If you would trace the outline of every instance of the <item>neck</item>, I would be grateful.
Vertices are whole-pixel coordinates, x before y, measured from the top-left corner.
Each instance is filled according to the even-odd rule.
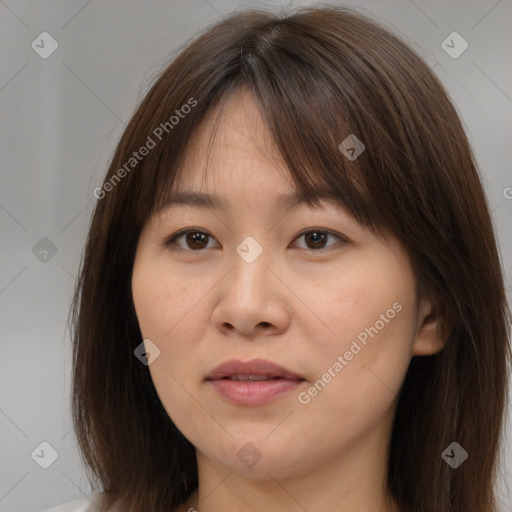
[[[247,512],[266,510],[278,510],[282,512],[295,512],[299,511],[322,512],[329,510],[336,512],[400,512],[387,487],[387,472],[388,440],[384,438],[382,431],[378,430],[351,444],[351,446],[318,465],[308,467],[308,471],[278,474],[273,468],[265,468],[257,477],[239,473],[220,465],[216,461],[197,451],[199,487],[188,499],[183,510],[188,512],[190,508],[203,512],[216,512],[222,510],[235,510]]]

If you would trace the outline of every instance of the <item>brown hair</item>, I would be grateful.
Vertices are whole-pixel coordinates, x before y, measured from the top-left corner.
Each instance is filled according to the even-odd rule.
[[[490,215],[472,151],[455,110],[441,84],[421,58],[403,42],[371,20],[345,7],[302,8],[283,16],[259,10],[234,13],[213,26],[187,46],[160,75],[129,122],[116,149],[94,211],[73,303],[73,421],[90,480],[104,489],[108,508],[119,499],[129,511],[166,512],[180,504],[198,485],[194,446],[173,425],[157,395],[148,370],[133,354],[142,340],[131,296],[131,274],[139,234],[152,213],[162,205],[176,181],[190,135],[221,99],[245,86],[251,90],[298,189],[313,203],[320,190],[327,191],[359,221],[376,233],[392,232],[409,252],[420,291],[433,300],[448,342],[436,355],[413,357],[401,390],[391,439],[388,485],[402,512],[496,512],[495,489],[511,358],[508,341],[510,316],[504,293],[503,278]],[[458,469],[452,469],[440,455],[455,440],[470,456]],[[351,133],[367,146],[357,160],[349,161],[337,147]],[[126,165],[135,150],[150,145],[149,138],[156,144],[130,168]]]

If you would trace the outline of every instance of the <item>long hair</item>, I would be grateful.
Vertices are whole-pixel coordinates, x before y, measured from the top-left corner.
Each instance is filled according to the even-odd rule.
[[[512,356],[509,344],[510,313],[504,292],[503,277],[491,218],[476,163],[459,118],[443,86],[422,59],[400,39],[370,19],[345,7],[300,8],[286,15],[257,10],[237,12],[215,24],[186,46],[158,77],[128,123],[114,154],[102,187],[95,190],[96,203],[81,264],[72,309],[73,368],[72,411],[79,447],[91,482],[105,492],[107,508],[121,501],[127,511],[168,512],[186,499],[198,486],[195,448],[176,428],[159,400],[148,370],[133,354],[142,339],[131,295],[131,275],[139,234],[152,213],[163,204],[177,180],[189,138],[209,112],[228,95],[249,87],[297,188],[313,203],[319,190],[327,191],[361,223],[376,233],[392,233],[409,252],[420,292],[432,299],[447,337],[444,349],[434,355],[413,357],[400,393],[392,434],[388,466],[388,486],[403,512],[496,512],[495,484]],[[454,441],[470,455],[461,466],[454,470],[440,455]],[[365,150],[355,161],[345,157],[339,145],[352,134],[365,144]]]

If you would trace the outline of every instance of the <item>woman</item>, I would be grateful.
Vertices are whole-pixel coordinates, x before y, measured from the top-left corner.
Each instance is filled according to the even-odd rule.
[[[133,116],[118,145],[104,183],[94,193],[97,199],[74,301],[73,417],[81,450],[92,481],[104,490],[95,496],[100,510],[149,511],[277,510],[281,511],[496,512],[495,481],[511,358],[508,340],[510,319],[490,215],[472,152],[458,117],[441,84],[421,58],[384,28],[344,7],[306,8],[282,18],[263,11],[240,12],[222,20],[188,45],[162,73]],[[97,510],[87,499],[54,510]]]

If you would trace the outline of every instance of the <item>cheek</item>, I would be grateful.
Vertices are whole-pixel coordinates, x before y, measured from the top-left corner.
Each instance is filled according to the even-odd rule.
[[[297,280],[296,293],[299,297],[307,297],[306,305],[308,310],[307,317],[311,317],[311,311],[317,313],[310,329],[305,322],[302,327],[325,335],[321,336],[316,335],[316,342],[323,352],[339,351],[344,349],[349,350],[353,340],[358,340],[361,344],[378,345],[394,343],[409,342],[415,323],[415,279],[405,268],[401,273],[397,269],[397,264],[384,261],[379,265],[357,265],[348,266],[334,276],[330,274],[329,279],[325,279],[323,286],[315,286],[310,282],[303,279]]]
[[[139,325],[143,339],[149,339],[159,348],[160,354],[149,367],[150,373],[156,389],[167,410],[187,410],[192,406],[189,395],[185,394],[183,386],[189,387],[187,383],[192,378],[196,378],[202,362],[197,357],[197,347],[201,339],[198,333],[203,332],[209,327],[205,324],[208,318],[204,311],[204,305],[201,301],[205,291],[200,287],[183,283],[183,278],[155,265],[135,265],[132,280],[132,288],[134,304]]]
[[[335,341],[314,347],[310,346],[311,354],[310,360],[316,371],[310,385],[300,397],[300,417],[323,418],[324,427],[321,432],[310,433],[308,439],[315,435],[314,442],[319,451],[329,452],[333,438],[342,431],[346,439],[354,439],[363,431],[373,427],[381,421],[391,422],[398,395],[410,362],[415,331],[415,305],[411,295],[394,296],[399,299],[388,304],[389,296],[384,293],[382,302],[378,300],[359,308],[355,302],[344,301],[344,309],[338,318],[339,336]],[[388,323],[380,319],[380,313],[385,315],[388,310]]]
[[[198,300],[191,287],[187,286],[179,277],[169,273],[155,265],[151,266],[143,263],[134,265],[134,270],[132,278],[132,287],[133,299],[138,321],[143,337],[151,339],[158,344],[157,340],[165,345],[167,339],[171,337],[176,326],[182,326],[184,320],[194,307]]]
[[[200,424],[206,422],[195,400],[191,400],[187,382],[191,375],[198,371],[190,354],[191,344],[188,342],[193,340],[193,332],[186,333],[194,311],[193,307],[198,301],[193,292],[193,287],[189,287],[163,271],[154,270],[155,266],[150,270],[150,266],[135,264],[132,279],[132,290],[135,309],[143,339],[150,339],[160,349],[160,354],[149,366],[150,375],[160,400],[169,416],[179,429],[187,431],[187,426],[192,416]],[[202,424],[197,428],[203,428]]]
[[[318,330],[318,320],[315,325],[316,329],[311,329],[308,337],[316,342],[309,347],[318,384],[312,393],[318,393],[318,404],[335,403],[340,412],[352,409],[357,417],[356,409],[363,403],[370,403],[379,409],[379,402],[391,400],[400,387],[411,359],[416,332],[417,313],[414,277],[407,267],[384,261],[380,266],[351,267],[345,274],[336,276],[335,284],[324,288],[324,295],[318,293],[310,299],[311,309],[319,311],[322,322],[321,331]],[[318,332],[326,332],[320,337]]]

